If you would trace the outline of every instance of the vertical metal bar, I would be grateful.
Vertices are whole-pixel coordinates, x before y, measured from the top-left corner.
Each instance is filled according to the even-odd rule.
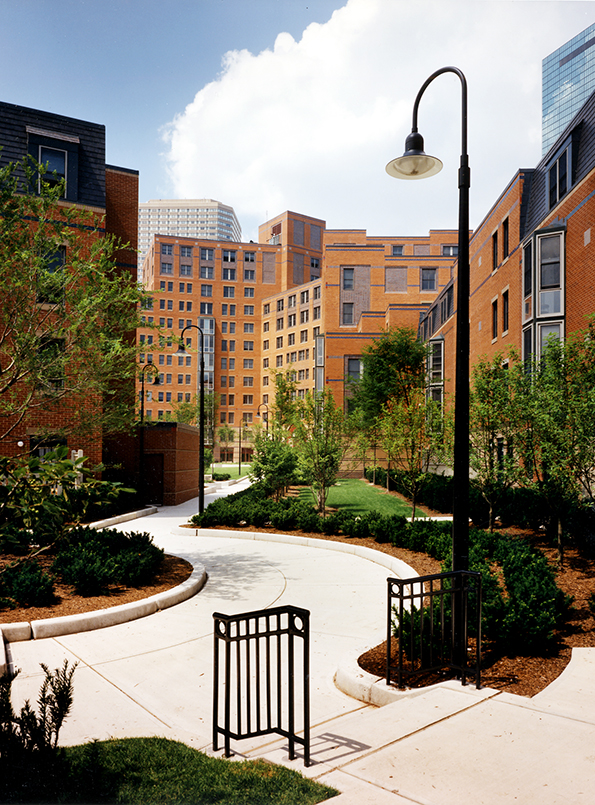
[[[281,636],[279,626],[280,615],[276,615],[277,655],[276,659],[277,681],[277,721],[276,728],[278,729],[282,728],[282,689],[281,666]]]
[[[260,617],[257,621],[255,654],[256,668],[256,709],[257,715],[256,722],[257,730],[261,731],[261,671],[260,648],[260,644],[261,638],[259,629],[260,627]]]
[[[250,627],[250,623],[251,619],[246,619],[246,627],[247,631],[246,638],[246,696],[247,712],[246,717],[247,725],[246,729],[249,734],[253,731],[251,717],[251,674],[250,651],[251,642]]]
[[[289,760],[295,759],[295,720],[294,707],[295,703],[294,688],[294,637],[295,623],[293,613],[288,613],[288,717],[289,745]]]
[[[231,667],[230,654],[231,647],[229,631],[231,630],[231,625],[228,620],[227,624],[225,650],[226,648],[225,665],[225,702],[224,707],[225,711],[224,715],[225,727],[224,740],[225,752],[225,756],[229,757],[231,753],[230,750],[230,701],[231,697],[230,684]]]
[[[270,632],[270,616],[266,615],[266,627],[267,631],[266,638],[266,703],[267,725],[267,730],[271,729],[272,716],[271,707],[271,669],[270,646],[270,641],[271,637]]]
[[[303,676],[304,682],[303,693],[304,709],[303,718],[304,740],[304,761],[306,766],[310,767],[310,724],[309,713],[310,709],[309,690],[310,685],[309,638],[310,631],[309,626],[309,612],[305,616],[303,640]]]
[[[241,624],[239,619],[235,621],[236,627],[235,643],[236,653],[236,692],[237,724],[237,730],[238,737],[242,735],[241,701],[241,683],[242,679],[241,668],[241,649],[240,630]]]
[[[403,675],[403,631],[402,627],[403,623],[404,603],[403,598],[403,585],[399,585],[399,613],[398,636],[398,649],[399,653],[398,658],[398,686],[402,687]]]
[[[219,646],[218,627],[219,621],[215,618],[214,637],[214,659],[213,682],[213,751],[218,751],[218,708],[219,686]]]
[[[392,583],[389,578],[387,581],[387,620],[386,653],[386,684],[390,685],[390,665],[391,649],[392,627]]]

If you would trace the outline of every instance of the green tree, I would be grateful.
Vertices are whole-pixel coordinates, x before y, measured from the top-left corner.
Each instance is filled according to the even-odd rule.
[[[387,330],[369,346],[362,351],[363,372],[359,381],[351,383],[353,395],[353,407],[361,409],[363,416],[363,424],[365,428],[373,428],[383,412],[383,408],[390,400],[399,398],[412,387],[420,387],[424,385],[425,370],[426,346],[417,339],[415,331],[407,326]]]
[[[254,435],[254,451],[252,460],[250,476],[264,486],[267,494],[274,494],[276,500],[278,500],[287,487],[295,481],[297,462],[296,452],[288,440],[285,429],[272,428],[270,432],[262,428],[257,428]]]
[[[407,393],[394,397],[385,405],[379,423],[380,443],[393,465],[402,471],[402,481],[412,504],[411,523],[415,518],[415,512],[420,490],[429,467],[445,449],[445,434],[444,415],[440,405],[436,402],[426,397],[425,389],[419,386],[408,389]]]
[[[272,406],[271,419],[276,427],[280,428],[289,427],[294,418],[296,407],[296,396],[297,390],[296,373],[290,365],[283,371],[278,371],[272,370],[271,375],[275,391],[275,395],[274,402]]]
[[[185,424],[194,425],[198,427],[200,419],[200,394],[195,394],[190,401],[176,402],[171,403],[172,409],[171,420]],[[213,445],[215,429],[214,425],[216,418],[219,405],[219,395],[212,391],[206,391],[204,403],[205,419],[205,436],[207,444]]]
[[[324,391],[313,393],[306,393],[305,398],[297,401],[293,435],[293,442],[297,453],[298,463],[298,471],[303,480],[312,488],[319,512],[325,514],[326,501],[329,489],[336,481],[342,461],[349,443],[345,433],[345,418],[342,410],[336,406],[331,390],[325,387]]]
[[[144,295],[130,275],[119,270],[114,261],[115,250],[122,247],[101,231],[102,222],[97,214],[68,207],[59,201],[63,189],[61,183],[45,182],[43,168],[26,162],[8,164],[0,169],[0,380],[0,439],[6,438],[27,416],[37,412],[36,425],[41,421],[41,414],[68,411],[66,431],[92,438],[102,432],[113,432],[131,426],[134,420],[134,385],[136,348],[133,335],[138,323],[138,311]],[[35,170],[41,174],[40,193],[33,195],[27,191],[34,185]]]
[[[593,323],[588,330],[564,342],[550,338],[540,358],[519,375],[519,393],[522,397],[522,417],[516,440],[524,472],[523,483],[541,492],[549,517],[549,533],[557,535],[559,562],[563,565],[563,520],[569,508],[579,504],[584,494],[592,496],[592,480],[595,474],[595,349]]]
[[[520,424],[520,413],[517,379],[522,380],[518,375],[524,371],[516,353],[511,353],[507,363],[500,353],[490,360],[480,359],[473,368],[470,395],[470,465],[472,472],[471,483],[478,488],[489,509],[489,530],[493,532],[495,512],[498,504],[505,492],[520,480],[522,469],[515,453],[515,443]]]
[[[234,443],[235,439],[235,430],[230,426],[226,424],[219,427],[218,432],[218,437],[220,445],[227,451],[228,446]]]

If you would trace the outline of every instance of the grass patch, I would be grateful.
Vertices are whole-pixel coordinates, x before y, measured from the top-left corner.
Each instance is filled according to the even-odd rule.
[[[89,743],[61,749],[58,756],[46,764],[34,764],[30,756],[19,770],[1,783],[2,803],[134,803],[140,805],[312,805],[336,795],[336,790],[304,778],[299,772],[258,760],[237,762],[208,756],[181,743],[161,738],[132,738]]]
[[[327,506],[360,515],[368,511],[375,511],[384,515],[398,514],[409,518],[412,510],[411,506],[396,496],[386,494],[382,489],[371,485],[361,479],[339,479],[335,486],[331,487],[327,501]],[[310,503],[315,503],[311,490],[303,487],[300,491],[300,500]],[[416,517],[425,517],[428,515],[417,506],[416,511]]]
[[[229,463],[216,463],[212,465],[212,471],[218,473],[228,473],[231,477],[231,479],[236,479],[240,477],[238,470],[238,463],[233,464]],[[241,477],[244,477],[248,475],[251,469],[251,465],[242,462],[242,466]]]

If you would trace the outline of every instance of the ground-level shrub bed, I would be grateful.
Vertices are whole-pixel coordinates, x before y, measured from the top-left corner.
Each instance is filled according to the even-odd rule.
[[[47,606],[54,600],[54,577],[59,577],[66,583],[72,585],[77,594],[87,596],[99,594],[111,585],[140,586],[149,582],[158,570],[163,560],[164,551],[153,544],[151,534],[110,530],[100,530],[79,526],[66,533],[56,544],[51,553],[54,557],[50,573],[43,571],[35,558],[27,559],[8,565],[0,574],[0,608],[23,606]]]
[[[485,639],[497,644],[502,653],[544,651],[552,641],[555,629],[562,624],[571,602],[557,587],[554,574],[545,557],[524,539],[510,536],[505,533],[470,529],[470,569],[482,574],[482,632]],[[263,490],[257,484],[248,489],[210,503],[202,515],[195,515],[191,522],[202,527],[222,526],[235,527],[243,525],[258,527],[269,526],[283,531],[296,530],[355,538],[372,538],[377,542],[427,554],[443,563],[443,570],[450,570],[452,545],[451,522],[419,520],[412,523],[400,515],[383,515],[371,510],[359,516],[339,510],[324,518],[317,514],[312,505],[287,498],[277,502],[267,498]]]
[[[161,738],[133,738],[90,743],[61,749],[49,758],[29,756],[22,767],[12,769],[0,779],[0,802],[5,803],[135,803],[141,805],[189,805],[313,805],[338,794],[336,790],[307,779],[296,771],[262,761],[248,761],[238,762],[209,757],[181,743]]]

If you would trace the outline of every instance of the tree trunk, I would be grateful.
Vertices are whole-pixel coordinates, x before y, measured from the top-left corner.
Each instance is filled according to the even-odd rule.
[[[562,521],[560,516],[558,516],[557,521],[557,538],[558,558],[558,562],[561,569],[564,563],[564,555],[563,534]]]

